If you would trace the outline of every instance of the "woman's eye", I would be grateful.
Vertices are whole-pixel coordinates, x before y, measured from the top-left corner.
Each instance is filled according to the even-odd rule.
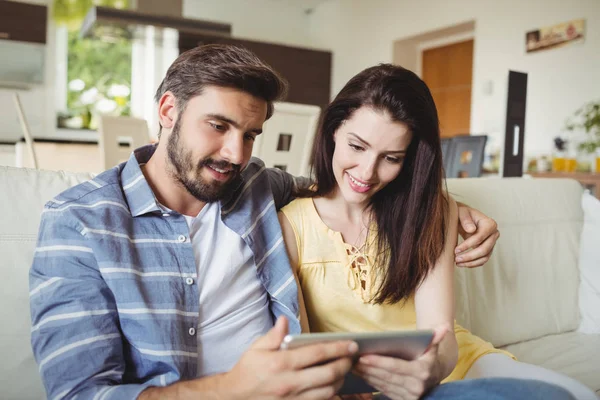
[[[389,157],[389,156],[385,158],[386,160],[387,161],[394,164],[398,164],[403,162],[404,161],[404,157],[399,157],[401,158],[395,157]]]
[[[403,160],[403,158],[393,157],[388,156],[384,159],[389,162],[395,164],[401,163]]]
[[[360,151],[365,150],[362,147],[349,143],[349,146],[355,151]]]

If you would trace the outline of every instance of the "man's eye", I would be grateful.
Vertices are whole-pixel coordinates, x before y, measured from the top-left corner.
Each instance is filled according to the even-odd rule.
[[[255,141],[256,137],[254,135],[250,134],[246,134],[245,136],[245,140],[252,141],[252,142]]]
[[[225,130],[225,126],[223,125],[213,123],[209,123],[213,129],[217,130],[218,131],[223,131]]]

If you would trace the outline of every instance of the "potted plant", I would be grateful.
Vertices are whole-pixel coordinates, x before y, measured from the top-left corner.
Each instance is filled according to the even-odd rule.
[[[566,130],[571,131],[584,131],[587,139],[578,144],[578,151],[589,156],[585,157],[589,160],[595,157],[600,158],[600,100],[596,101],[592,101],[587,103],[575,112],[573,117],[568,120],[566,124]]]

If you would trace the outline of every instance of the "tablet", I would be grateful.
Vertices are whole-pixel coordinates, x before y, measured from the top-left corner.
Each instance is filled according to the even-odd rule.
[[[340,333],[314,333],[294,335],[286,335],[279,349],[292,349],[311,344],[335,341],[343,341],[347,340],[356,342],[359,348],[358,355],[375,354],[399,358],[407,360],[412,360],[417,358],[424,353],[433,339],[434,333],[432,330],[417,330],[413,331],[400,331],[368,332],[354,333],[350,332]]]

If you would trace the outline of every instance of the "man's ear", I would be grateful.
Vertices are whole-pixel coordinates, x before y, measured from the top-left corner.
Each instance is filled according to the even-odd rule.
[[[161,97],[158,104],[158,117],[160,126],[164,129],[172,129],[178,117],[177,101],[173,93],[167,90]]]

